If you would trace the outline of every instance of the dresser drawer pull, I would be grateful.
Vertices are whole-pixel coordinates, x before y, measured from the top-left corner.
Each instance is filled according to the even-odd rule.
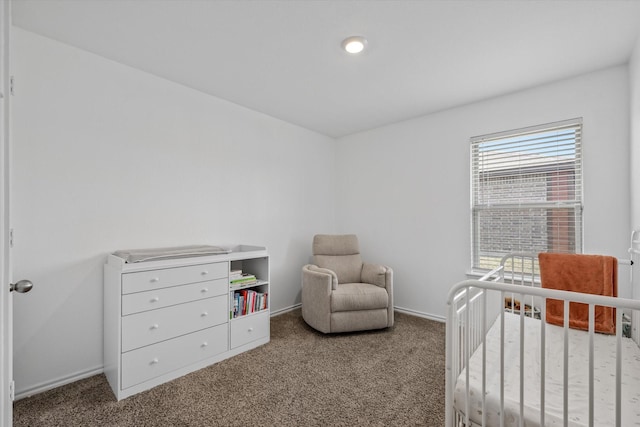
[[[251,333],[253,331],[253,327],[249,327],[251,328],[248,328],[248,332]]]
[[[204,276],[209,274],[207,270],[205,270],[201,272],[201,276],[202,275]]]
[[[155,358],[151,360],[149,364],[152,365],[158,364],[159,363],[159,359],[157,358]]]
[[[153,330],[157,329],[159,328],[159,324],[154,324],[152,325],[151,325],[150,329]]]
[[[150,301],[152,303],[157,302],[159,301],[159,297],[157,296],[153,297]]]
[[[201,347],[204,348],[208,346],[208,341],[207,343],[206,341],[202,343]]]
[[[155,283],[160,281],[159,277],[155,277],[151,279],[150,280],[151,283]]]
[[[205,293],[209,291],[208,288],[204,287],[206,288],[202,288],[201,291],[203,293]]]
[[[205,317],[208,316],[208,312],[207,311],[203,311],[205,312],[202,312],[201,317]]]

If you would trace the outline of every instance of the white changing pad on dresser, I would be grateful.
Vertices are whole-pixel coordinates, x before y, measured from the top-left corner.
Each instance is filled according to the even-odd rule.
[[[186,246],[163,248],[144,249],[124,250],[118,250],[112,254],[118,257],[124,259],[126,263],[132,263],[164,259],[179,258],[201,256],[225,254],[230,253],[232,249],[217,246],[201,245]]]
[[[594,426],[615,426],[615,389],[616,337],[612,335],[594,334]],[[568,397],[569,426],[588,426],[589,384],[589,336],[587,332],[569,329],[569,390]],[[545,426],[563,426],[563,346],[564,328],[546,324],[545,391]],[[505,313],[504,396],[505,426],[519,426],[520,400],[520,315]],[[524,396],[524,426],[540,426],[540,320],[525,317]],[[622,337],[622,397],[621,406],[622,426],[640,426],[640,348],[630,339]],[[500,426],[500,318],[499,316],[486,336],[486,418],[488,426]],[[482,346],[470,357],[470,419],[480,426],[482,421]],[[466,405],[465,392],[465,371],[463,370],[457,381],[454,393],[454,407],[464,415]]]

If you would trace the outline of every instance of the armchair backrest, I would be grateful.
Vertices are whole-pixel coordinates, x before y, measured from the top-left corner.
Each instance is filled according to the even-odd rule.
[[[352,234],[350,235],[320,235],[314,235],[313,246],[314,264],[322,268],[326,268],[335,272],[338,279],[338,283],[356,283],[361,282],[362,263],[357,236]]]

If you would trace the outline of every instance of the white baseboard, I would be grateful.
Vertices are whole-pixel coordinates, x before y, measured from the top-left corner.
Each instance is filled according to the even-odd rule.
[[[446,317],[438,315],[435,315],[401,307],[395,306],[394,310],[401,313],[414,316],[436,321],[444,323],[446,321]]]
[[[24,390],[17,390],[16,393],[15,400],[19,400],[25,398],[74,382],[96,375],[103,373],[103,367],[101,366],[96,368],[80,372],[77,372],[70,375],[41,383]]]
[[[270,316],[272,317],[286,313],[292,311],[301,307],[303,305],[300,303],[291,306],[280,309],[275,311],[271,311]]]
[[[405,314],[445,323],[447,318],[444,316],[435,315],[401,307],[395,306],[394,310]],[[283,314],[294,310],[299,308],[303,305],[300,303],[294,305],[277,310],[270,313],[271,317]]]

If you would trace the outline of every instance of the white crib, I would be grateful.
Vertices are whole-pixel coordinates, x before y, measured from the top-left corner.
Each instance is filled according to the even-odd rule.
[[[637,342],[623,336],[627,316],[640,316],[640,301],[542,288],[537,280],[537,254],[510,254],[502,259],[500,266],[479,280],[469,280],[453,285],[448,298],[446,349],[446,427],[477,426],[640,426],[640,348]],[[606,335],[594,332],[595,306],[616,307],[616,335]],[[569,302],[586,303],[589,307],[589,331],[569,329]],[[544,321],[546,297],[564,301],[564,327],[548,324]],[[505,298],[519,302],[519,307],[505,308]]]

